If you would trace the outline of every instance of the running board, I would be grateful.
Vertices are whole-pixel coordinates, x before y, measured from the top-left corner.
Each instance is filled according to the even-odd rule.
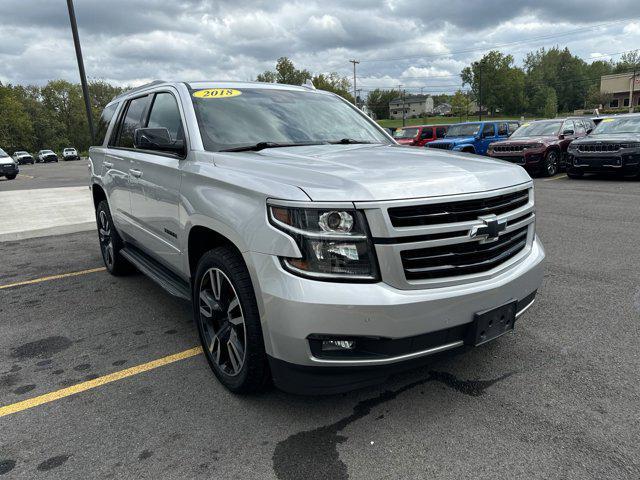
[[[122,256],[144,274],[163,288],[169,293],[174,296],[191,302],[191,292],[189,284],[171,271],[144,253],[134,247],[128,245],[119,252]]]

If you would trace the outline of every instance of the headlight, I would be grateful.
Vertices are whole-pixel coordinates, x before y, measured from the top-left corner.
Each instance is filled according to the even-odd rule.
[[[296,242],[302,254],[301,258],[281,258],[283,267],[290,272],[302,276],[321,280],[378,281],[378,274],[376,262],[363,213],[354,209],[330,208],[306,208],[272,205],[268,205],[270,224],[291,236]]]

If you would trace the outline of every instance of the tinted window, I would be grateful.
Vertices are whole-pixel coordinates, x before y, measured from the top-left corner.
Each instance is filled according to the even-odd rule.
[[[437,127],[436,130],[436,137],[439,138],[444,138],[445,134],[446,136],[446,131],[447,131],[445,127]]]
[[[109,124],[116,110],[118,104],[113,104],[106,107],[103,111],[98,121],[96,130],[95,141],[102,145],[104,144],[105,139]]]
[[[567,121],[566,120],[561,131],[564,132],[568,130],[573,130],[575,133],[575,129],[574,122],[570,120]]]
[[[172,141],[185,139],[179,110],[175,99],[173,95],[169,93],[158,93],[155,97],[150,112],[147,126],[154,128],[166,128],[169,132]]]
[[[119,137],[116,145],[120,147],[133,148],[134,146],[133,142],[135,130],[141,127],[142,117],[146,107],[148,99],[148,96],[147,96],[134,99],[129,102],[126,113],[121,125]]]
[[[422,139],[428,139],[432,138],[433,133],[433,129],[430,127],[429,127],[422,129],[421,138]]]
[[[485,136],[495,136],[495,125],[493,124],[485,124],[483,128],[482,135]]]
[[[508,134],[507,123],[500,123],[498,127],[498,135],[503,136],[509,135]]]

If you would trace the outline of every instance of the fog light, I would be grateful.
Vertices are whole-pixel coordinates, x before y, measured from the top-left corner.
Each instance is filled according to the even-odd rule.
[[[336,351],[353,350],[355,347],[355,341],[351,340],[322,340],[322,351]]]

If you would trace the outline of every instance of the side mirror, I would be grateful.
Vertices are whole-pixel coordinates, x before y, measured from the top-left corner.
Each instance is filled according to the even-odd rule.
[[[586,134],[589,135],[593,130],[594,129],[590,128],[586,130]]]
[[[567,129],[562,132],[562,135],[574,135],[574,130],[570,129]]]
[[[141,128],[135,130],[134,139],[134,146],[139,149],[160,151],[178,154],[184,153],[185,147],[184,140],[172,140],[167,128]]]

